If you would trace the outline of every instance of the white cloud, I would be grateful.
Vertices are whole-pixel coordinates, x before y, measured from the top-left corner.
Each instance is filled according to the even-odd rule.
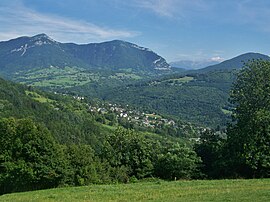
[[[217,51],[212,51],[200,49],[196,51],[189,51],[185,53],[178,53],[174,59],[172,61],[188,60],[196,62],[221,62],[225,60],[225,58],[220,55],[224,55],[224,51],[219,50]]]
[[[199,20],[203,19],[214,22],[220,24],[236,24],[240,26],[245,25],[250,25],[252,30],[266,32],[270,32],[269,24],[270,18],[270,14],[269,10],[270,6],[270,1],[264,0],[256,0],[258,1],[250,0],[228,0],[224,1],[208,0],[129,0],[133,3],[128,3],[134,7],[144,9],[154,13],[159,16],[164,17],[183,20],[187,21],[196,19]]]
[[[137,1],[136,2],[138,7],[139,7],[151,10],[152,11],[161,16],[170,17],[174,16],[173,15],[174,6],[175,2],[174,0],[139,0]]]
[[[208,8],[208,4],[205,4],[204,0],[134,0],[133,5],[133,6],[149,10],[162,17],[176,18],[180,18],[180,19],[184,18],[189,15],[187,13],[196,11],[197,12],[206,10]]]
[[[15,37],[23,35],[34,35],[38,33],[45,33],[49,35],[53,38],[57,40],[64,41],[73,41],[79,43],[85,43],[93,41],[100,41],[109,40],[117,38],[128,38],[136,36],[140,33],[139,32],[124,30],[111,29],[111,28],[99,26],[95,24],[83,21],[79,21],[62,17],[55,15],[40,13],[25,7],[20,4],[13,6],[0,7],[0,40],[6,40]]]
[[[209,60],[212,61],[216,62],[220,62],[224,61],[224,58],[223,58],[219,56],[215,56],[217,57],[213,57]]]

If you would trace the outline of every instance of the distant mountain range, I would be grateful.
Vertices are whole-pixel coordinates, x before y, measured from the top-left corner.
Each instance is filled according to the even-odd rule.
[[[19,71],[28,70],[53,66],[63,67],[68,66],[74,66],[87,69],[107,69],[111,70],[126,69],[154,71],[165,71],[170,70],[170,66],[163,57],[158,55],[149,49],[128,42],[117,40],[100,43],[93,43],[81,45],[70,43],[61,43],[52,39],[45,34],[40,34],[32,37],[21,37],[7,41],[0,42],[0,73],[7,75],[13,74]]]
[[[182,61],[171,62],[170,64],[172,67],[179,68],[187,70],[195,70],[203,68],[208,66],[213,65],[220,63],[219,61],[211,60],[180,60]]]
[[[253,53],[249,52],[251,53],[246,53],[238,56],[231,59],[227,60],[221,62],[217,60],[197,60],[191,61],[193,60],[183,60],[169,63],[172,67],[179,68],[187,70],[197,70],[201,72],[204,72],[216,70],[225,70],[238,69],[243,67],[244,63],[248,62],[249,60],[256,59],[270,60],[269,56],[258,53]]]
[[[247,53],[240,55],[231,59],[224,61],[218,64],[209,66],[198,70],[200,72],[206,72],[218,70],[228,70],[239,69],[243,67],[245,63],[246,63],[251,60],[261,59],[264,60],[270,60],[270,58],[269,56],[258,53]]]
[[[257,53],[247,53],[225,61],[220,63],[216,60],[187,61],[189,60],[174,62],[168,64],[165,59],[149,49],[139,46],[135,44],[119,40],[115,40],[101,43],[92,43],[80,45],[73,43],[61,43],[54,40],[45,34],[41,34],[31,37],[21,37],[7,41],[0,42],[0,74],[7,76],[13,75],[23,72],[50,67],[77,67],[89,70],[123,70],[135,73],[141,71],[162,73],[163,72],[170,73],[173,67],[182,68],[186,70],[196,70],[200,72],[205,72],[215,70],[241,68],[246,61],[253,59],[263,59],[270,60],[269,56]]]

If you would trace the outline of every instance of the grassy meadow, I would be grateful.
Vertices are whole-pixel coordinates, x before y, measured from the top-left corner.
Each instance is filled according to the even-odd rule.
[[[100,76],[86,71],[84,69],[73,67],[75,68],[67,67],[61,68],[52,66],[48,68],[44,68],[36,70],[22,74],[15,80],[25,84],[41,87],[61,87],[65,88],[79,85],[83,85],[89,82],[94,81],[98,81],[99,77]]]
[[[26,72],[17,72],[17,77],[15,81],[25,84],[39,87],[64,88],[68,88],[76,86],[82,86],[88,83],[102,82],[104,79],[119,82],[123,80],[132,80],[136,81],[142,79],[142,77],[136,74],[129,72],[114,72],[104,73],[82,69],[77,67],[58,67],[50,66],[52,67],[43,68]]]
[[[74,187],[60,188],[28,192],[8,194],[0,196],[0,201],[12,202],[21,201],[28,201],[26,202],[35,201],[43,201],[47,202],[56,201],[65,201],[69,202],[78,201],[144,201],[171,201],[169,202],[178,201],[254,201],[269,201],[270,197],[270,179],[257,179],[255,180],[207,180],[185,181],[166,182],[166,181],[145,182],[126,184],[104,185],[96,185],[81,187]]]

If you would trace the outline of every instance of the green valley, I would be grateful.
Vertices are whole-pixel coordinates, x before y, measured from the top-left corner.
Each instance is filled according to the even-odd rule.
[[[68,94],[100,99],[108,102],[126,105],[131,105],[135,108],[141,108],[141,111],[149,111],[185,121],[204,127],[225,127],[232,107],[228,104],[229,90],[234,80],[235,74],[243,65],[246,62],[253,59],[260,59],[269,60],[268,56],[257,53],[246,53],[226,61],[202,69],[190,71],[184,71],[178,68],[174,68],[169,65],[166,60],[149,49],[124,41],[116,40],[100,43],[93,43],[81,45],[69,43],[58,43],[43,33],[32,37],[22,37],[0,43],[0,73],[6,78],[31,86],[35,86],[42,89],[63,94]]]
[[[268,197],[269,183],[267,179],[247,180],[251,178],[269,178],[269,163],[270,99],[269,95],[270,61],[268,56],[256,53],[247,53],[211,66],[197,70],[187,71],[171,67],[165,59],[149,49],[125,41],[115,40],[106,42],[85,44],[60,43],[43,34],[30,37],[21,37],[0,43],[0,74],[4,79],[0,78],[0,195],[0,200],[33,200],[63,200],[63,194],[66,200],[145,200],[176,201],[180,199],[194,201],[208,200],[212,201],[256,199],[263,200]],[[213,180],[228,178],[244,180]],[[19,194],[7,195],[14,192],[27,192]],[[41,189],[50,189],[46,191],[35,191]]]
[[[169,76],[165,76],[158,79],[154,79],[150,81],[127,85],[123,87],[110,89],[107,91],[100,91],[101,95],[99,95],[102,99],[109,100],[118,103],[129,104],[133,106],[141,107],[157,113],[163,114],[177,118],[203,126],[213,127],[214,128],[218,126],[225,126],[229,118],[228,113],[224,113],[224,109],[230,110],[231,107],[228,102],[230,88],[236,75],[236,71],[228,71],[225,70],[221,71],[217,71],[206,74],[192,73],[184,74]]]

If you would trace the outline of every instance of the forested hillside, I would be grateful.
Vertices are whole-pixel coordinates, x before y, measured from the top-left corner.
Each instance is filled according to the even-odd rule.
[[[81,103],[74,100],[69,97],[45,93],[41,91],[34,90],[30,87],[17,84],[0,79],[0,117],[30,118],[37,122],[41,123],[47,127],[61,143],[90,143],[100,136],[100,126],[94,122],[94,117],[85,110],[85,106]]]
[[[126,182],[152,176],[160,177],[165,179],[182,178],[192,178],[199,175],[198,167],[200,160],[192,148],[192,143],[187,139],[178,138],[185,133],[187,137],[190,131],[192,137],[195,133],[193,127],[187,124],[181,125],[163,123],[164,128],[159,128],[160,116],[156,121],[154,117],[152,122],[144,122],[148,119],[133,123],[124,118],[113,120],[116,114],[103,111],[109,109],[103,104],[102,113],[95,110],[99,103],[88,102],[82,97],[59,95],[47,93],[0,79],[0,90],[0,146],[0,181],[1,193],[32,190],[68,185],[84,185],[98,183]],[[169,136],[170,132],[166,134],[164,133],[170,129],[175,131],[177,125],[179,131],[187,131],[181,134],[170,133],[178,137]],[[145,123],[158,124],[153,128],[139,123]],[[119,126],[134,127],[138,130],[124,129]],[[167,169],[166,176],[160,169]],[[157,129],[161,135],[153,133]],[[172,167],[167,167],[169,163]],[[185,168],[180,165],[185,164]]]
[[[76,87],[69,89],[72,92],[77,92],[91,96],[95,96],[118,103],[129,104],[136,107],[145,109],[177,118],[203,126],[207,126],[215,128],[218,126],[225,126],[229,120],[231,107],[228,101],[230,87],[236,76],[236,71],[222,70],[220,71],[214,71],[207,74],[194,73],[184,74],[178,74],[159,78],[144,82],[139,82],[121,87],[113,88],[101,88],[97,87],[95,92],[91,91],[90,88],[82,88]]]

